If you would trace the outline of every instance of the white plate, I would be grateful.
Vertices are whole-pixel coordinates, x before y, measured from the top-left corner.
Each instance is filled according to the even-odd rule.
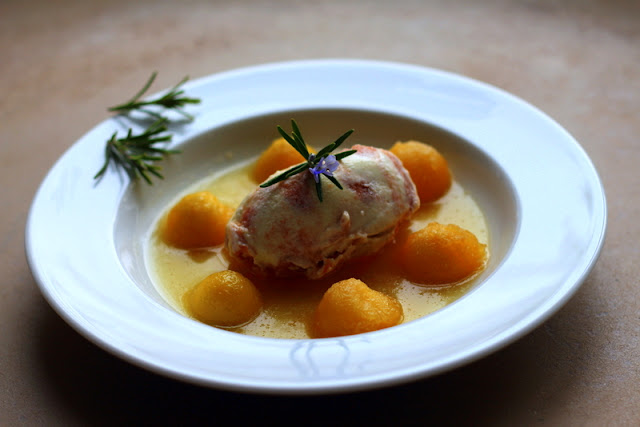
[[[100,124],[75,143],[52,168],[34,198],[26,229],[26,248],[31,269],[47,301],[74,328],[101,347],[137,365],[174,378],[214,387],[275,393],[314,393],[372,388],[433,375],[477,359],[504,346],[532,330],[560,308],[575,293],[595,263],[603,244],[606,222],[605,194],[595,169],[580,145],[561,127],[543,113],[519,99],[489,85],[441,71],[409,65],[355,60],[320,60],[263,65],[219,74],[191,82],[186,87],[187,94],[202,98],[202,104],[190,110],[197,116],[193,123],[175,129],[174,143],[185,152],[166,161],[165,179],[152,186],[130,185],[127,178],[111,169],[98,185],[92,177],[102,164],[104,143],[115,130],[123,131],[123,121],[110,119]],[[466,296],[430,316],[382,331],[337,339],[281,340],[250,337],[212,328],[179,315],[166,304],[154,286],[145,264],[144,242],[155,218],[187,185],[224,165],[230,152],[236,160],[255,155],[274,134],[276,124],[287,125],[290,116],[297,119],[308,138],[334,137],[350,127],[356,128],[352,141],[387,146],[399,139],[426,139],[442,150],[449,160],[456,178],[472,193],[487,215],[491,236],[492,261],[486,273]]]

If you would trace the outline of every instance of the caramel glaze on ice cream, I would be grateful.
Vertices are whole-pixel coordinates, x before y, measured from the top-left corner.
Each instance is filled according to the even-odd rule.
[[[318,200],[313,176],[305,172],[266,188],[258,188],[244,199],[227,225],[226,234],[226,247],[230,256],[241,261],[248,261],[258,273],[280,277],[305,276],[310,279],[318,279],[330,273],[350,259],[375,253],[394,238],[399,225],[410,217],[421,206],[415,185],[397,157],[387,150],[361,145],[353,145],[357,153],[343,159],[333,176],[342,184],[342,190],[331,184],[323,186],[324,193],[323,202]]]

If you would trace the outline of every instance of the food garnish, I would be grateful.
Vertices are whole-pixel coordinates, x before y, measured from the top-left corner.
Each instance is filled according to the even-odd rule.
[[[307,161],[290,168],[261,184],[260,187],[265,188],[277,183],[285,180],[290,177],[307,170],[311,173],[315,181],[316,191],[319,201],[323,201],[321,174],[325,177],[340,189],[342,190],[342,186],[333,175],[339,165],[339,161],[350,155],[354,154],[357,150],[347,150],[334,155],[330,153],[339,147],[352,133],[353,129],[346,132],[332,143],[328,145],[315,154],[309,152],[296,122],[292,118],[291,122],[292,130],[291,135],[287,134],[279,125],[277,129],[281,136]]]
[[[193,117],[182,109],[188,104],[197,104],[201,100],[184,96],[184,91],[180,88],[189,78],[184,78],[166,94],[157,98],[145,101],[140,100],[156,78],[157,73],[153,72],[151,76],[140,91],[128,102],[109,108],[107,110],[125,116],[134,111],[143,113],[154,121],[142,132],[134,135],[132,127],[128,128],[126,136],[117,138],[117,130],[106,143],[105,150],[105,162],[93,179],[99,179],[104,175],[110,163],[125,170],[130,179],[135,181],[141,176],[147,184],[152,184],[151,175],[161,179],[165,178],[160,172],[161,167],[155,164],[168,155],[179,153],[179,150],[158,147],[157,144],[171,142],[172,134],[168,133],[168,124],[171,120],[160,112],[160,111],[173,110],[189,121],[193,121]],[[149,109],[148,107],[158,107],[159,111]]]

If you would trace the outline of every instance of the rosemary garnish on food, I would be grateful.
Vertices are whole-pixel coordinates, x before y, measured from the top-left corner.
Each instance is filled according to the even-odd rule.
[[[346,132],[335,141],[322,149],[317,154],[309,153],[309,152],[296,122],[292,118],[291,122],[292,130],[291,135],[287,134],[279,125],[277,129],[280,134],[294,149],[304,157],[306,161],[290,168],[278,175],[261,184],[260,187],[265,188],[282,181],[290,177],[307,170],[313,175],[318,199],[322,202],[323,199],[321,175],[324,176],[341,190],[343,188],[333,174],[339,165],[339,161],[350,155],[354,154],[358,150],[347,150],[334,155],[330,153],[339,147],[352,133],[353,129]]]
[[[134,111],[144,113],[154,120],[145,130],[138,134],[134,134],[132,128],[128,128],[126,136],[117,138],[117,130],[106,143],[105,150],[105,162],[93,179],[99,179],[104,175],[110,163],[125,170],[131,180],[136,180],[141,176],[148,184],[152,184],[150,174],[163,180],[163,176],[160,172],[161,167],[155,164],[163,159],[166,155],[179,153],[180,151],[159,147],[155,144],[171,142],[172,134],[167,133],[170,119],[161,113],[170,109],[178,113],[188,120],[193,121],[193,117],[182,109],[188,104],[199,104],[199,99],[186,97],[181,87],[189,78],[184,78],[166,94],[154,99],[144,101],[140,99],[155,80],[157,73],[153,72],[151,76],[140,91],[128,102],[109,108],[107,110],[125,116]]]

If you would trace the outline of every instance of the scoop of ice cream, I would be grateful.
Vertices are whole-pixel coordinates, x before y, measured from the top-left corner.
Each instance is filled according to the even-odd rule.
[[[226,247],[231,257],[251,262],[259,271],[281,277],[303,275],[312,279],[323,277],[351,258],[376,252],[393,238],[399,224],[410,217],[418,209],[420,202],[414,184],[396,156],[386,150],[355,144],[356,153],[343,159],[334,175],[344,189],[339,189],[322,176],[323,202],[319,202],[312,173],[303,172],[269,187],[257,189],[245,198],[228,224],[226,231]]]

